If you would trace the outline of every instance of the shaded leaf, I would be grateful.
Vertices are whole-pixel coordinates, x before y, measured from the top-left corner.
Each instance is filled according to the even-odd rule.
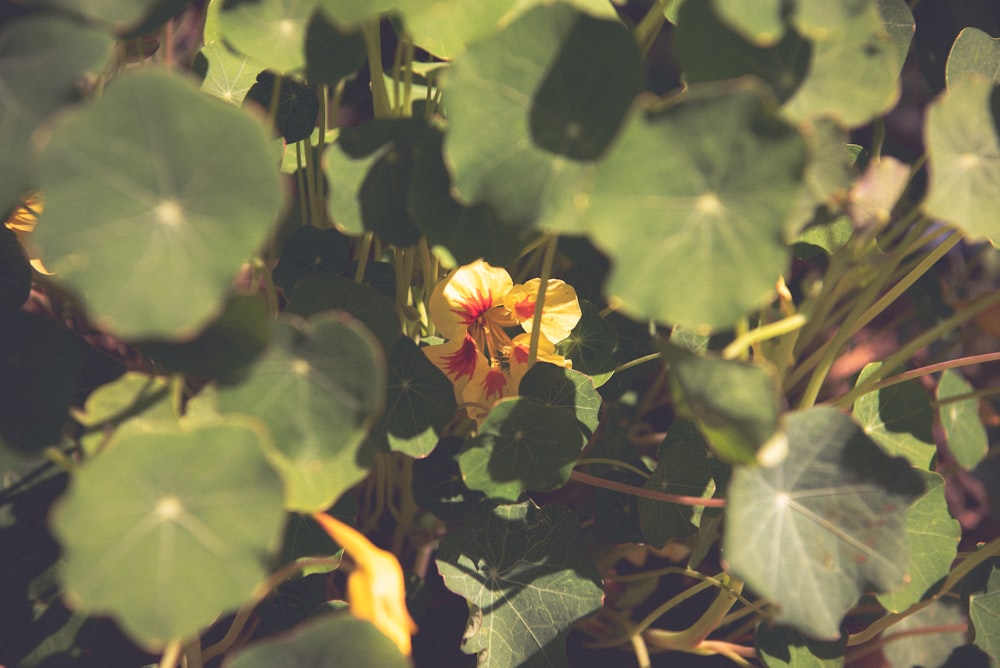
[[[317,4],[317,0],[217,0],[221,5],[218,21],[222,37],[239,52],[275,71],[285,73],[301,72],[305,66],[305,42],[306,30],[313,12]]]
[[[519,388],[519,395],[536,399],[545,406],[562,408],[568,411],[575,417],[584,436],[589,438],[597,428],[602,400],[590,378],[580,372],[546,363],[538,362],[522,378]]]
[[[442,538],[436,562],[446,587],[468,601],[476,630],[463,641],[463,651],[479,654],[480,667],[520,666],[567,666],[564,643],[572,622],[600,608],[603,596],[598,573],[587,557],[577,519],[564,506],[550,505],[540,508],[530,501],[516,505],[497,506],[481,505],[461,529]]]
[[[401,452],[416,458],[425,457],[434,449],[445,426],[454,418],[457,409],[454,388],[451,382],[410,339],[401,336],[389,358],[389,375],[385,418],[384,422],[388,443],[391,450]]]
[[[833,408],[823,407],[788,414],[786,421],[789,450],[787,457],[774,467],[736,468],[728,488],[723,551],[733,573],[744,579],[751,588],[781,607],[777,620],[819,640],[839,639],[841,618],[866,590],[889,591],[903,584],[909,559],[905,522],[907,505],[922,493],[924,484],[904,459],[887,457],[850,417]]]
[[[265,421],[275,442],[267,453],[286,482],[286,509],[307,513],[326,509],[349,488],[363,478],[371,464],[371,455],[361,447],[373,418],[384,404],[385,380],[384,358],[374,339],[365,327],[345,315],[333,312],[320,314],[307,321],[283,318],[274,325],[271,347],[252,369],[247,379],[238,386],[219,388],[218,405],[222,411],[250,414]]]
[[[273,272],[273,279],[276,285],[290,292],[297,281],[305,276],[322,273],[337,274],[351,267],[352,263],[349,254],[351,239],[334,229],[320,229],[310,225],[303,225],[286,238],[278,263]]]
[[[309,138],[315,128],[320,105],[316,91],[292,79],[283,77],[279,79],[273,72],[265,70],[259,73],[244,99],[243,105],[250,101],[256,103],[267,113],[271,106],[276,86],[280,86],[274,122],[279,133],[287,143],[293,143]]]
[[[495,404],[474,438],[469,439],[457,457],[465,483],[472,489],[485,492],[490,498],[515,502],[527,491],[546,491],[558,488],[565,484],[586,441],[577,425],[575,415],[561,408],[547,406],[535,399],[524,397],[503,399]]]
[[[573,362],[573,369],[589,376],[596,387],[600,387],[613,373],[617,363],[612,354],[617,344],[617,334],[613,326],[600,316],[597,307],[590,302],[581,300],[580,304],[582,312],[580,320],[566,339],[556,345],[556,352]]]
[[[345,30],[328,20],[325,13],[316,11],[308,24],[305,40],[306,78],[311,85],[316,86],[323,85],[334,86],[341,80],[351,75],[366,62],[365,42],[360,32]]]
[[[771,668],[839,668],[844,665],[844,655],[846,647],[846,637],[833,641],[826,642],[810,639],[794,629],[789,627],[773,625],[765,622],[758,625],[754,638],[757,652],[766,667]]]

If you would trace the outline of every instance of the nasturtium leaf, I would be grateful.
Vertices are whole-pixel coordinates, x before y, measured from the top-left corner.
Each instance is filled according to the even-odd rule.
[[[266,303],[259,297],[247,295],[236,295],[228,299],[221,314],[196,336],[184,341],[175,341],[154,339],[137,342],[136,345],[143,355],[155,361],[164,373],[179,373],[204,379],[215,379],[225,382],[231,382],[238,378],[267,347],[269,332],[269,315]]]
[[[269,110],[275,94],[275,86],[279,87],[277,104],[274,120],[278,132],[288,144],[308,139],[315,129],[320,105],[318,96],[313,89],[291,78],[275,76],[273,72],[265,70],[259,73],[244,99],[244,105],[248,102],[254,102],[264,110]]]
[[[351,239],[335,229],[320,229],[310,225],[303,225],[286,238],[280,255],[278,264],[273,271],[273,279],[276,285],[290,292],[298,280],[313,274],[326,273],[337,274],[351,266],[350,249]]]
[[[1000,656],[1000,626],[997,622],[1000,617],[1000,570],[995,563],[991,566],[986,582],[983,587],[972,592],[968,597],[969,615],[969,636],[975,645],[992,657]]]
[[[895,667],[945,667],[949,657],[955,649],[966,644],[966,634],[963,630],[967,623],[966,617],[959,602],[952,599],[941,599],[893,624],[881,637],[883,644],[882,652],[889,665]],[[974,668],[975,662],[961,663],[962,668]]]
[[[468,601],[476,630],[463,640],[463,651],[478,654],[480,668],[516,666],[567,666],[564,643],[572,622],[600,608],[603,596],[599,575],[588,557],[576,518],[569,509],[559,505],[548,505],[540,508],[529,501],[518,505],[481,505],[468,519],[463,528],[442,538],[436,562],[446,587]]]
[[[250,414],[265,421],[275,441],[267,453],[284,479],[286,486],[285,508],[301,512],[313,512],[327,508],[345,491],[364,477],[371,464],[370,455],[361,446],[375,416],[383,405],[385,388],[385,361],[377,342],[365,327],[345,314],[331,312],[319,314],[306,321],[297,318],[279,320],[274,327],[271,347],[252,369],[247,379],[238,386],[219,388],[218,404],[220,411]]]
[[[589,376],[596,387],[600,387],[613,373],[617,363],[612,354],[617,344],[617,335],[613,326],[601,317],[596,306],[590,302],[580,301],[582,316],[569,337],[556,345],[556,351],[573,363],[573,369]]]
[[[659,460],[653,473],[645,483],[644,488],[653,491],[694,497],[711,496],[715,488],[706,445],[694,423],[678,418],[670,428],[660,450]],[[688,537],[697,530],[702,508],[641,497],[637,501],[644,538],[655,547],[661,548],[671,539]]]
[[[432,513],[438,518],[450,526],[463,524],[467,515],[486,497],[482,492],[471,490],[463,483],[460,469],[455,458],[462,444],[462,439],[457,437],[445,437],[428,457],[413,462],[413,476],[411,490],[415,501],[419,507]]]
[[[223,613],[247,602],[267,573],[265,559],[277,545],[283,521],[281,481],[267,461],[261,448],[267,432],[257,421],[233,418],[189,428],[174,427],[116,438],[107,450],[78,470],[67,493],[54,510],[52,526],[65,551],[63,574],[70,604],[91,613],[112,614],[131,637],[141,644],[159,645],[168,640],[191,636]]]
[[[968,469],[974,468],[985,456],[989,447],[988,435],[979,412],[979,400],[974,397],[958,400],[951,399],[973,392],[973,387],[963,377],[953,370],[948,370],[943,373],[937,388],[938,413],[947,441],[949,449],[959,464]]]
[[[218,18],[220,31],[226,42],[241,53],[281,73],[302,73],[305,66],[305,42],[306,30],[318,0],[214,0],[222,5]]]
[[[852,411],[855,418],[868,436],[890,454],[905,457],[912,465],[928,471],[936,455],[936,446],[932,430],[934,414],[929,395],[916,379],[883,388],[863,395],[855,401]],[[857,385],[863,384],[868,377],[880,368],[881,362],[867,364],[858,377]]]
[[[805,169],[803,187],[788,220],[792,230],[799,231],[822,216],[829,218],[832,210],[839,209],[857,173],[855,166],[857,155],[848,144],[846,132],[830,119],[820,119],[803,127],[802,131],[809,153],[809,161]]]
[[[899,76],[903,62],[899,57],[900,47],[890,36],[874,0],[860,2],[814,2],[801,5],[795,24],[802,30],[807,21],[813,48],[808,74],[800,86],[782,108],[789,117],[801,122],[824,116],[832,116],[848,127],[856,127],[864,124],[874,117],[887,112],[895,105],[900,93]],[[819,10],[822,15],[804,16],[805,10],[820,6],[832,9],[840,16],[832,24],[825,19],[826,9]]]
[[[274,668],[278,666],[294,666],[298,668],[340,668],[344,666],[363,666],[385,668],[407,668],[410,664],[391,641],[370,622],[356,618],[346,613],[329,613],[299,626],[289,635],[276,637],[253,644],[235,654],[226,664],[227,668]]]
[[[54,8],[86,19],[91,22],[108,24],[116,31],[123,32],[140,23],[161,6],[165,6],[179,11],[184,5],[176,0],[32,0],[32,5]]]
[[[483,491],[491,498],[515,503],[526,491],[549,491],[565,485],[586,441],[579,428],[574,414],[562,408],[547,406],[536,399],[525,397],[515,397],[499,401],[492,409],[475,436],[469,439],[457,457],[465,483],[472,489]]]
[[[949,86],[962,77],[973,76],[979,76],[991,81],[996,84],[1000,84],[1000,38],[994,38],[977,28],[970,27],[964,29],[960,32],[953,45],[946,64],[946,79]]]
[[[822,220],[816,221],[806,227],[797,238],[792,248],[794,254],[797,258],[806,259],[813,257],[822,252],[828,255],[833,255],[851,239],[854,233],[854,226],[852,221],[847,215],[840,215],[828,220]]]
[[[27,300],[31,292],[32,272],[27,253],[19,241],[14,231],[4,225],[0,225],[0,313],[5,318],[10,314],[16,312]]]
[[[607,290],[622,300],[623,308],[634,315],[689,326],[726,327],[767,300],[788,263],[785,220],[799,192],[805,158],[805,145],[800,135],[773,115],[758,84],[746,80],[689,91],[686,101],[661,114],[636,114],[605,158],[595,167],[590,193],[579,193],[575,200],[592,240],[615,261]]]
[[[929,216],[962,227],[972,238],[1000,239],[1000,228],[996,214],[1000,207],[1000,189],[995,187],[1000,180],[1000,141],[998,137],[998,121],[1000,106],[992,81],[969,76],[952,82],[947,91],[929,105],[925,128],[929,174],[928,192],[924,207]]]
[[[589,438],[597,428],[602,400],[590,378],[580,372],[546,363],[536,363],[522,378],[519,388],[519,395],[534,398],[546,406],[562,408],[568,411],[575,417],[584,436]]]
[[[163,378],[131,370],[115,380],[96,389],[90,394],[81,410],[73,409],[73,416],[86,430],[81,440],[85,452],[91,455],[95,454],[106,444],[116,428],[131,419],[141,416],[145,420],[176,421],[177,417],[169,399],[169,387]]]
[[[836,641],[819,641],[806,637],[793,628],[763,622],[757,626],[754,638],[758,655],[767,668],[841,668],[844,664],[844,655],[846,647],[846,636]]]
[[[442,133],[432,128],[415,147],[413,168],[407,198],[413,222],[427,238],[430,244],[445,246],[459,266],[481,259],[495,266],[503,266],[514,260],[534,232],[508,223],[501,220],[491,205],[481,203],[468,206],[458,201],[453,192],[451,178],[442,156]]]
[[[316,11],[307,26],[305,41],[306,79],[313,86],[325,85],[334,86],[342,79],[351,75],[364,64],[366,57],[365,43],[362,34],[357,31],[347,31],[331,22],[322,11]]]
[[[685,2],[679,11],[679,24],[675,36],[674,51],[683,72],[684,80],[691,84],[731,79],[746,75],[754,75],[766,83],[779,101],[786,101],[801,83],[808,70],[811,48],[810,43],[790,29],[779,34],[780,39],[771,44],[751,43],[725,21],[721,13],[713,9],[713,2],[701,0],[697,2]]]
[[[785,436],[780,430],[777,380],[772,372],[764,367],[740,361],[699,355],[665,342],[660,346],[668,365],[668,382],[678,412],[694,422],[714,451],[727,462],[745,464],[774,462],[781,458]]]
[[[199,53],[205,60],[206,71],[201,86],[201,90],[228,103],[240,106],[249,90],[256,82],[258,73],[265,69],[264,65],[232,50],[221,41],[215,41],[205,45]]]
[[[785,32],[785,25],[782,15],[782,0],[713,0],[711,3],[719,17],[730,26],[750,41],[763,46],[768,46],[777,42]]]
[[[887,457],[850,417],[831,407],[820,407],[789,414],[785,419],[789,451],[785,459],[773,467],[737,467],[728,486],[723,553],[731,571],[762,596],[774,602],[781,610],[776,620],[794,627],[810,637],[828,640],[839,638],[842,615],[867,591],[886,592],[904,585],[909,559],[905,521],[907,505],[924,491],[922,480],[904,459]]]
[[[902,65],[907,57],[910,45],[913,40],[915,32],[915,19],[906,0],[875,0],[887,35],[892,45],[895,49],[898,62]]]
[[[944,492],[944,479],[939,473],[920,471],[928,490],[908,508],[906,515],[906,531],[909,544],[910,561],[908,569],[909,579],[902,589],[878,595],[879,602],[890,612],[900,612],[922,599],[932,587],[947,575],[955,559],[962,531],[959,522],[951,516]]]
[[[392,301],[374,287],[359,284],[344,277],[325,273],[320,273],[301,278],[291,293],[286,312],[308,318],[320,312],[334,309],[347,312],[363,323],[378,340],[387,356],[395,346],[402,332],[399,317]]]
[[[59,118],[43,148],[38,165],[46,202],[42,220],[33,234],[44,252],[46,266],[83,297],[91,318],[100,326],[126,337],[171,337],[195,332],[216,313],[237,269],[266,241],[282,206],[280,175],[264,128],[246,114],[198,92],[186,79],[152,68],[121,74],[98,99]]]
[[[281,549],[275,564],[276,569],[282,567],[304,558],[313,557],[336,557],[338,562],[343,553],[343,549],[329,535],[309,514],[289,513],[286,518],[281,545]],[[354,526],[358,511],[358,503],[352,494],[348,493],[341,496],[337,503],[326,513],[347,524]],[[336,563],[330,566],[313,566],[302,570],[304,574],[333,571],[338,567]]]
[[[582,162],[597,159],[613,137],[635,95],[641,90],[642,78],[636,43],[620,23],[592,18],[563,3],[533,7],[501,31],[470,46],[454,60],[445,81],[448,110],[448,130],[445,139],[445,160],[453,172],[456,189],[467,203],[485,202],[493,206],[503,219],[515,224],[544,218],[547,207],[558,211],[572,198],[584,169]]]
[[[442,430],[454,417],[457,409],[454,388],[451,382],[409,338],[400,337],[387,361],[389,369],[386,408],[384,423],[387,439],[390,449],[418,458],[427,456],[436,446]]]
[[[26,190],[37,184],[33,171],[33,158],[30,154],[29,136],[34,128],[55,110],[79,97],[77,83],[88,70],[101,68],[110,55],[113,38],[105,31],[63,17],[34,15],[6,22],[0,28],[0,110],[0,145],[4,158],[0,162],[0,212],[12,211]]]

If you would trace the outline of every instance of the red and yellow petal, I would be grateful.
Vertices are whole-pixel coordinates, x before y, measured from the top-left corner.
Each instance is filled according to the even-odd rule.
[[[472,380],[477,370],[488,365],[487,360],[470,335],[466,333],[463,337],[423,348],[425,354],[456,386],[456,392],[460,392],[465,385]]]
[[[498,322],[506,317],[502,312],[490,312],[494,307],[502,305],[504,297],[514,284],[506,270],[492,266],[480,259],[472,263],[455,269],[435,287],[429,301],[430,316],[441,336],[447,339],[463,339],[470,326],[490,320]]]
[[[517,385],[508,373],[495,363],[481,368],[463,390],[461,399],[467,406],[467,411],[470,417],[479,421],[485,418],[494,404],[500,399],[517,394]]]
[[[529,368],[528,363],[530,348],[530,334],[526,333],[516,336],[512,341],[509,358],[511,379],[515,382],[515,387],[519,387],[520,381]],[[554,344],[543,335],[539,339],[538,349],[536,353],[536,361],[548,363],[567,368],[572,368],[572,362],[557,353]]]
[[[567,338],[579,321],[582,313],[575,289],[560,279],[550,279],[547,284],[541,319],[541,332],[549,341],[558,342]],[[540,283],[540,279],[535,278],[522,285],[513,286],[504,298],[503,303],[507,310],[513,315],[526,331],[530,333],[533,327],[534,311]]]

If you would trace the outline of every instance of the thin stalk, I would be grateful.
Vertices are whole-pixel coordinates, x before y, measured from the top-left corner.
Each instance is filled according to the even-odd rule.
[[[158,668],[175,668],[180,657],[181,651],[181,640],[173,640],[168,642],[161,657]]]
[[[354,279],[357,284],[362,284],[366,269],[373,238],[373,233],[367,230],[362,237],[361,246],[359,250],[358,263]]]
[[[388,118],[393,116],[392,109],[385,83],[381,57],[381,44],[380,23],[377,18],[364,24],[362,31],[366,46],[369,67],[374,114],[375,118]]]
[[[539,287],[536,299],[532,323],[532,331],[530,336],[529,353],[527,364],[529,368],[536,362],[541,332],[541,321],[549,278],[551,277],[558,240],[558,235],[552,235],[545,248],[540,275]]]
[[[650,477],[649,473],[623,461],[611,458],[596,457],[592,458],[583,458],[576,461],[576,466],[597,465],[606,465],[630,471],[646,479]]]
[[[725,359],[735,359],[742,356],[751,346],[770,339],[776,338],[795,331],[804,326],[808,319],[802,314],[795,314],[780,320],[747,331],[740,335],[724,348],[721,355]]]
[[[196,635],[184,642],[183,650],[186,663],[186,668],[203,668],[201,645],[200,638]]]
[[[570,475],[571,479],[596,487],[607,489],[639,497],[688,506],[719,507],[725,507],[727,500],[720,498],[710,498],[679,495],[656,491],[630,485],[602,478],[574,470]]]
[[[641,634],[634,634],[630,640],[639,668],[650,668],[652,666],[648,649],[644,640]]]
[[[275,77],[274,87],[272,90],[272,95],[269,104],[267,115],[268,125],[272,130],[272,132],[277,132],[277,112],[280,100],[280,96],[283,79],[281,75]]]
[[[633,367],[639,366],[648,362],[662,359],[662,353],[656,352],[626,362],[616,367],[613,372],[616,374]]]
[[[980,399],[1000,395],[1000,386],[994,386],[980,389],[965,393],[937,399],[930,402],[932,407],[936,408],[958,402],[974,399]]]
[[[297,141],[295,145],[296,151],[296,177],[300,207],[300,217],[302,225],[308,224],[310,220],[309,213],[309,201],[303,166],[302,143]]]
[[[671,0],[656,0],[651,6],[649,10],[641,20],[634,30],[634,36],[640,51],[640,56],[644,58],[651,48],[666,21],[665,12]]]

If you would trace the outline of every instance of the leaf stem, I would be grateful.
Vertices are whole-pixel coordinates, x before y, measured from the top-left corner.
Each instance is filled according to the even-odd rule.
[[[390,118],[393,114],[385,83],[383,67],[382,66],[380,20],[376,18],[363,25],[362,32],[366,46],[369,68],[374,114],[375,118]]]
[[[636,367],[651,361],[662,359],[663,355],[659,352],[655,352],[626,362],[616,367],[613,372],[615,374],[619,373],[630,368]]]
[[[644,58],[651,48],[666,21],[665,11],[671,0],[656,0],[634,29],[634,35],[640,51],[640,57]]]
[[[592,458],[584,458],[580,459],[576,462],[576,466],[599,465],[605,465],[630,471],[644,478],[648,479],[651,474],[625,462],[611,458],[597,457]]]
[[[804,326],[807,321],[806,315],[800,314],[795,314],[790,316],[745,332],[740,335],[724,348],[721,355],[725,359],[736,359],[752,346],[763,341],[779,337],[799,329]]]
[[[645,498],[686,506],[725,507],[727,500],[720,498],[710,498],[671,494],[625,484],[574,470],[570,475],[571,479],[596,487],[607,489]]]
[[[558,240],[558,235],[553,233],[548,240],[545,247],[540,274],[540,281],[533,316],[527,365],[529,369],[536,361],[541,333],[541,323],[548,283],[551,276]]]

